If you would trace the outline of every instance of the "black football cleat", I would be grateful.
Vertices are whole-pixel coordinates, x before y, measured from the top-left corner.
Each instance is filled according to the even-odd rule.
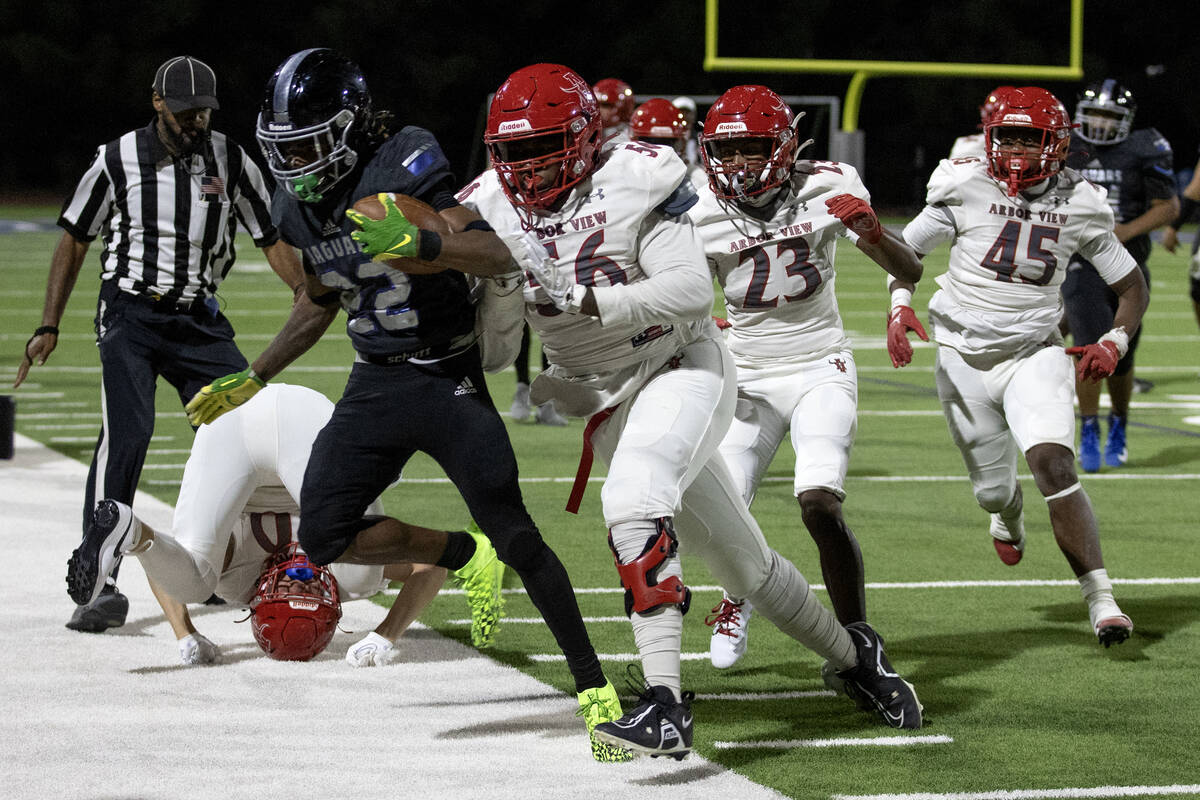
[[[609,745],[653,757],[669,756],[681,761],[691,750],[693,737],[692,692],[683,692],[681,701],[676,702],[672,690],[663,686],[648,686],[638,694],[641,703],[617,720],[598,724],[593,731],[594,738]]]
[[[891,728],[916,729],[921,728],[923,708],[912,686],[894,671],[884,651],[882,639],[867,622],[855,622],[846,626],[858,654],[858,664],[851,668],[837,673],[837,678],[843,681],[846,694],[865,710],[874,710]]]
[[[105,585],[93,604],[77,606],[66,626],[69,629],[82,632],[100,633],[110,628],[122,626],[125,622],[129,606],[128,599],[112,585]]]
[[[73,552],[68,562],[66,579],[68,595],[78,606],[91,606],[96,601],[120,559],[131,547],[135,520],[130,506],[111,500],[103,500],[94,511],[92,520],[79,547]]]

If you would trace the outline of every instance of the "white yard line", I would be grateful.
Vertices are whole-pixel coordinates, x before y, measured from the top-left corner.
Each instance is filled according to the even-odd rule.
[[[1092,798],[1110,798],[1200,795],[1200,784],[1184,785],[1174,784],[1161,786],[1110,786],[1049,789],[1011,789],[980,792],[880,794],[860,795],[833,795],[830,800],[1057,800],[1061,799],[1084,800]]]
[[[871,737],[870,738],[846,737],[819,739],[774,740],[734,742],[736,741],[715,741],[712,746],[719,750],[746,749],[776,749],[787,750],[803,748],[858,747],[898,747],[918,745],[953,744],[953,738],[945,735],[923,735],[901,736]]]

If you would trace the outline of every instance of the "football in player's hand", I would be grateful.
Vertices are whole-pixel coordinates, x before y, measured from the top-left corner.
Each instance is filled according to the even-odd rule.
[[[389,193],[397,207],[410,222],[420,228],[445,235],[450,233],[449,225],[441,215],[432,207],[419,199],[403,194]],[[430,274],[443,271],[447,268],[414,257],[389,259],[385,263],[396,269],[413,274]],[[385,207],[376,194],[372,194],[360,199],[353,204],[353,209],[374,220],[384,219],[386,213]]]

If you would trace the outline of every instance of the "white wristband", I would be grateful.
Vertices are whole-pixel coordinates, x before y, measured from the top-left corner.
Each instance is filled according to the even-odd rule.
[[[911,307],[912,301],[912,291],[906,288],[897,288],[891,292],[891,305],[890,309],[893,313],[898,306],[904,306]]]
[[[1123,358],[1128,351],[1129,345],[1129,337],[1123,326],[1119,326],[1112,329],[1100,337],[1099,342],[1109,341],[1116,345],[1119,357]]]

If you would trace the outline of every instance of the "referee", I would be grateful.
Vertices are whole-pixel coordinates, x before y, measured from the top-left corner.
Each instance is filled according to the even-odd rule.
[[[275,271],[293,289],[303,286],[303,274],[295,252],[281,240],[270,218],[270,196],[259,168],[239,145],[209,127],[212,111],[219,108],[214,71],[190,55],[170,59],[158,68],[152,86],[153,121],[99,148],[57,221],[65,231],[53,252],[41,324],[27,342],[14,387],[21,385],[33,363],[44,364],[57,345],[59,322],[92,240],[102,237],[100,288],[95,326],[102,370],[101,427],[85,489],[83,526],[86,531],[98,501],[109,498],[131,505],[154,428],[156,379],[161,375],[175,388],[183,404],[212,379],[247,368],[247,361],[235,345],[233,328],[221,311],[215,292],[235,261],[234,235],[239,220]],[[129,602],[111,580],[92,605],[77,607],[66,627],[94,633],[124,624]]]

